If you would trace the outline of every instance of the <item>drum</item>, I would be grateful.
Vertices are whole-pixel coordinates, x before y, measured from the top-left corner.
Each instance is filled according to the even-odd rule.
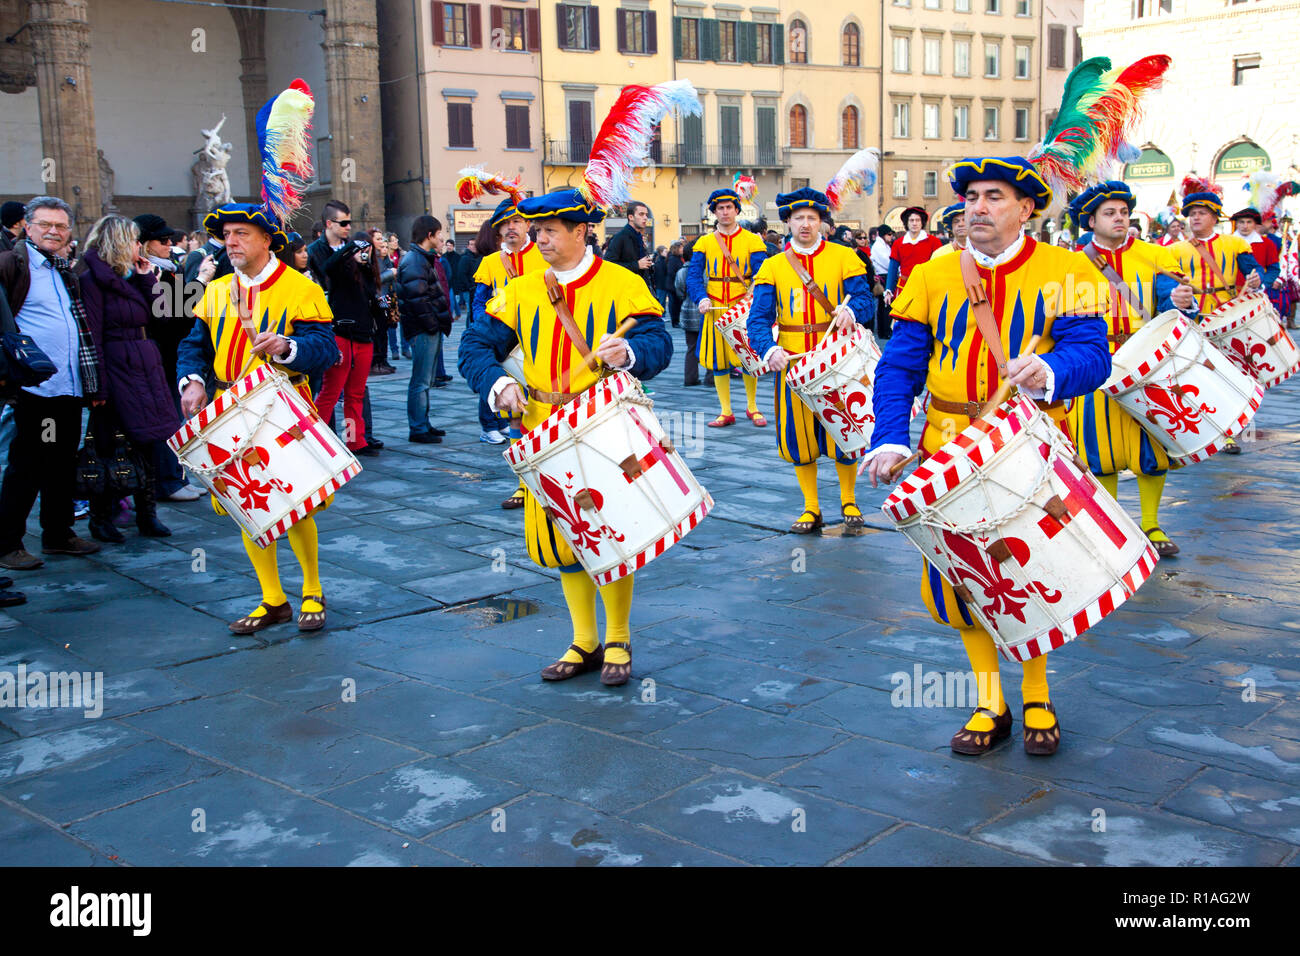
[[[974,422],[914,471],[888,497],[881,509],[946,579],[993,638],[1004,658],[1023,661],[1039,656],[1079,636],[1131,597],[1154,569],[1158,555],[1135,523],[1076,458],[1073,447],[1058,425],[1026,398],[1017,397]]]
[[[1224,353],[1233,364],[1256,380],[1265,390],[1283,381],[1300,369],[1300,351],[1285,329],[1267,295],[1262,292],[1250,292],[1237,296],[1201,320],[1201,329],[1212,344]]]
[[[1164,447],[1172,461],[1182,464],[1204,460],[1222,448],[1225,439],[1243,430],[1258,409],[1264,389],[1209,342],[1199,327],[1179,312],[1172,309],[1154,318],[1125,342],[1112,358],[1112,373],[1102,389],[1145,426],[1152,437]]]
[[[520,386],[526,389],[527,385],[525,378],[522,346],[516,345],[507,357],[501,364],[505,372],[517,381]]]
[[[816,347],[793,360],[787,368],[786,379],[792,390],[817,417],[840,451],[859,458],[869,448],[875,420],[872,408],[872,385],[876,365],[882,353],[871,333],[861,326],[855,324],[848,334],[833,332],[823,337]]]
[[[691,473],[662,428],[639,382],[624,371],[600,380],[580,396],[554,410],[548,418],[511,445],[503,454],[508,464],[544,508],[596,585],[604,585],[644,567],[691,531],[712,510],[713,500]]]
[[[714,317],[716,331],[733,350],[739,359],[745,373],[755,376],[765,375],[770,369],[749,343],[747,331],[747,321],[753,301],[753,294],[747,294],[720,314]]]
[[[168,439],[168,445],[186,467],[258,546],[264,548],[328,499],[339,488],[363,470],[352,454],[283,373],[263,363],[231,386]]]

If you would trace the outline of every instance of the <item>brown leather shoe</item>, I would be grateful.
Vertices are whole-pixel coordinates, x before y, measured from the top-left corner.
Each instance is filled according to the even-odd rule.
[[[1045,756],[1054,754],[1058,748],[1061,738],[1059,718],[1050,729],[1041,729],[1031,728],[1026,723],[1023,729],[1024,746],[1026,754]],[[1022,709],[1022,721],[1024,713],[1030,709],[1044,709],[1056,717],[1054,706],[1049,702],[1024,702]]]
[[[300,609],[297,621],[298,629],[303,632],[307,632],[319,630],[325,627],[326,621],[325,601],[322,595],[305,595],[303,598],[304,606],[306,601],[313,600],[319,603],[322,609],[318,612],[308,611],[304,608]]]
[[[523,489],[519,489],[509,497],[501,502],[501,508],[505,510],[513,510],[523,508],[525,503],[525,495]]]
[[[558,660],[541,671],[541,677],[548,681],[562,681],[600,668],[603,663],[603,647],[598,645],[593,651],[586,651],[572,643],[569,649],[574,651],[583,659],[579,662],[574,662]]]
[[[42,559],[21,548],[6,554],[0,558],[0,567],[10,570],[34,570],[42,567],[45,563]]]
[[[605,662],[601,671],[601,683],[607,686],[620,686],[626,683],[631,675],[630,642],[626,641],[606,641],[605,647],[621,647],[626,649],[629,655],[629,662],[622,664],[613,664]]]
[[[80,556],[84,556],[96,553],[101,550],[101,546],[97,543],[74,536],[63,545],[56,547],[42,547],[42,554],[66,554]]]
[[[249,615],[232,622],[229,626],[230,631],[236,634],[245,635],[253,634],[276,624],[286,622],[292,619],[293,613],[289,601],[275,607],[262,602],[259,606],[266,609],[265,615],[255,616]]]
[[[993,719],[994,725],[991,731],[971,731],[964,726],[951,738],[950,747],[954,753],[979,756],[989,751],[996,743],[1010,736],[1012,721],[1009,707],[1001,716],[986,708],[978,707],[973,714]]]

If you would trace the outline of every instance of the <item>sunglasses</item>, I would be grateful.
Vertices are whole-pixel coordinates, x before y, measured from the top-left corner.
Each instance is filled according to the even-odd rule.
[[[349,218],[344,220],[331,220],[332,223],[342,226],[350,226],[352,222]]]

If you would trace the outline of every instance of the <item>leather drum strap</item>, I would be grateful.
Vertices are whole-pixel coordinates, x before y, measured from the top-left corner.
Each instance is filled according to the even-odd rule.
[[[557,280],[552,270],[548,268],[544,273],[544,277],[549,299],[568,337],[585,360],[590,359],[591,353],[589,345],[578,328],[565,299],[563,290]]]
[[[741,285],[747,294],[751,291],[751,287],[740,274],[740,271],[731,258],[723,242],[715,233],[714,237],[720,249],[724,270],[728,276],[735,278]]]
[[[799,261],[792,247],[787,246],[784,251],[785,257],[803,286],[806,293],[812,297],[814,301],[824,309],[828,317],[834,312],[835,308],[822,289],[813,282],[812,278]]]
[[[969,252],[964,250],[959,255],[959,264],[963,283],[977,326],[997,365],[1000,375],[1005,379],[1007,375],[1007,361],[1001,340],[1001,336],[974,259]]]
[[[1226,292],[1231,290],[1214,258],[1209,252],[1208,247],[1204,240],[1193,239],[1192,244],[1197,251],[1205,268],[1212,274],[1218,287]]]
[[[1101,255],[1095,244],[1090,242],[1082,251],[1094,266],[1107,280],[1111,287],[1113,293],[1119,293],[1127,303],[1130,310],[1141,317],[1144,323],[1151,321],[1151,317],[1147,310],[1139,303],[1127,283],[1116,273],[1114,269]]]
[[[509,253],[503,247],[499,252],[508,281],[517,278],[517,274],[513,267]]]

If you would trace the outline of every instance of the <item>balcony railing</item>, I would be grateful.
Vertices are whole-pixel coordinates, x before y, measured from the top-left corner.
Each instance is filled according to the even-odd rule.
[[[686,143],[653,143],[651,151],[651,159],[655,166],[678,167],[749,168],[764,169],[787,168],[790,164],[785,150],[775,146]],[[546,164],[560,166],[585,166],[589,156],[592,144],[578,141],[562,140],[551,140],[547,143]]]

